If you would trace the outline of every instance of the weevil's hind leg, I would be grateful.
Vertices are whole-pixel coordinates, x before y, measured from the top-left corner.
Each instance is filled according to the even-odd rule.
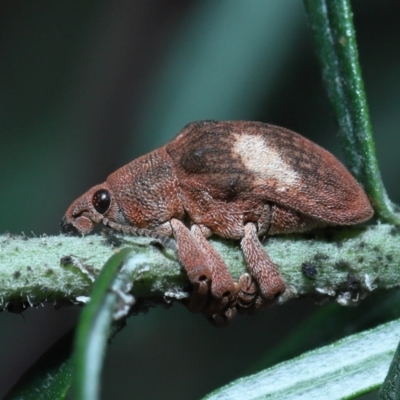
[[[219,254],[215,251],[202,234],[201,229],[195,225],[192,228],[192,232],[180,221],[176,219],[172,219],[171,224],[178,246],[178,256],[181,263],[184,267],[193,286],[193,291],[188,306],[191,311],[196,312],[202,311],[213,323],[220,326],[225,324],[233,317],[236,312],[234,305],[236,299],[237,287],[230,276],[226,266]]]
[[[254,278],[258,286],[260,296],[255,298],[252,308],[261,308],[271,303],[274,299],[285,291],[286,285],[276,265],[271,260],[262,247],[257,235],[256,227],[254,223],[248,222],[244,228],[245,234],[241,241],[241,245],[251,277],[244,279],[239,281],[239,302],[249,302],[249,299],[254,292],[254,284],[250,278]]]

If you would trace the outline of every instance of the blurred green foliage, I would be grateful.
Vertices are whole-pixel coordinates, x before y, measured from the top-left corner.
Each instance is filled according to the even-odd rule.
[[[316,141],[340,157],[335,125],[322,84],[302,4],[299,0],[242,2],[238,0],[173,1],[133,2],[1,2],[0,8],[0,166],[2,173],[0,189],[0,232],[47,234],[57,234],[59,220],[69,203],[85,190],[131,159],[168,141],[188,122],[200,119],[237,119],[260,120],[288,127]],[[119,334],[110,347],[105,369],[104,398],[139,398],[188,399],[197,398],[247,372],[250,365],[279,344],[314,307],[309,300],[301,300],[264,312],[255,318],[237,318],[229,329],[217,330],[177,305],[167,312],[160,308],[129,320],[128,327]],[[400,123],[399,36],[400,25],[395,21],[400,12],[400,2],[353,0],[353,8],[361,63],[383,179],[392,201],[400,201],[396,162],[400,141],[397,131]],[[13,314],[0,314],[0,387],[3,392],[42,350],[75,320],[75,311],[66,309],[55,312],[47,307],[25,313],[25,320]],[[316,334],[315,347],[320,344]]]

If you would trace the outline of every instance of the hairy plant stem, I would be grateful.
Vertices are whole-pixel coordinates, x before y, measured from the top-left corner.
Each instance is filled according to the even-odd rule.
[[[306,235],[289,235],[269,238],[263,247],[278,266],[285,280],[297,295],[312,294],[337,300],[341,304],[353,304],[365,294],[375,289],[387,289],[400,286],[400,231],[387,223],[374,226],[337,229]],[[102,236],[96,235],[78,238],[61,236],[29,238],[19,236],[3,235],[0,239],[0,307],[6,308],[34,306],[44,302],[65,303],[76,303],[90,295],[93,280],[107,260],[119,248],[112,248]],[[132,273],[132,294],[138,299],[150,299],[161,301],[165,299],[181,299],[187,297],[189,288],[187,277],[178,262],[175,252],[152,245],[153,240],[146,238],[120,237],[119,249],[129,245],[135,253],[130,262],[136,263]],[[212,243],[224,258],[232,275],[236,279],[247,270],[238,243],[212,239]]]

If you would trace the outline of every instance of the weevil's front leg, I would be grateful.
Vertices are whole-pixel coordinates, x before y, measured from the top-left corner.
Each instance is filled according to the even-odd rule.
[[[196,243],[195,239],[190,232],[182,222],[176,219],[171,219],[170,223],[172,228],[173,234],[177,242],[178,248],[178,257],[180,262],[184,267],[190,281],[193,286],[193,291],[188,308],[193,312],[199,312],[203,310],[208,299],[209,283],[211,280],[211,270],[207,263],[205,255],[200,246]]]
[[[182,222],[176,219],[172,219],[171,224],[178,246],[178,257],[181,263],[184,267],[193,286],[193,291],[188,308],[195,313],[201,311],[217,325],[224,325],[235,313],[234,302],[236,297],[237,287],[230,276],[226,266],[219,254],[215,251],[202,234],[201,229],[195,224],[190,232]]]
[[[245,234],[241,241],[241,246],[246,260],[247,266],[251,275],[258,284],[260,296],[255,299],[253,308],[260,308],[265,306],[272,302],[272,300],[285,291],[286,285],[277,267],[271,260],[262,247],[258,238],[255,224],[248,222],[244,228]],[[245,279],[238,282],[242,284],[240,290],[243,292],[246,298],[247,293],[252,286],[252,283],[250,279]],[[239,300],[242,294],[239,291]],[[254,286],[252,290],[254,293]]]
[[[211,285],[210,289],[213,300],[208,305],[204,313],[211,317],[214,323],[220,326],[225,325],[230,321],[236,313],[235,305],[238,291],[238,285],[234,282],[224,261],[220,255],[212,246],[205,236],[210,236],[210,232],[205,228],[194,224],[191,228],[191,232],[207,257],[208,266],[210,267],[212,275]]]

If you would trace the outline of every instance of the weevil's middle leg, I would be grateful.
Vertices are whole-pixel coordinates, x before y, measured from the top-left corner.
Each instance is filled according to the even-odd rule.
[[[272,261],[264,250],[258,238],[255,224],[251,222],[245,224],[244,230],[245,234],[241,241],[241,246],[251,277],[254,278],[258,286],[260,296],[255,296],[254,308],[259,308],[267,305],[273,301],[276,297],[285,291],[286,285],[277,266]],[[243,291],[245,295],[244,298],[248,298],[247,292],[254,293],[254,286],[251,279],[244,279],[241,285],[239,296],[239,302],[243,296]]]

